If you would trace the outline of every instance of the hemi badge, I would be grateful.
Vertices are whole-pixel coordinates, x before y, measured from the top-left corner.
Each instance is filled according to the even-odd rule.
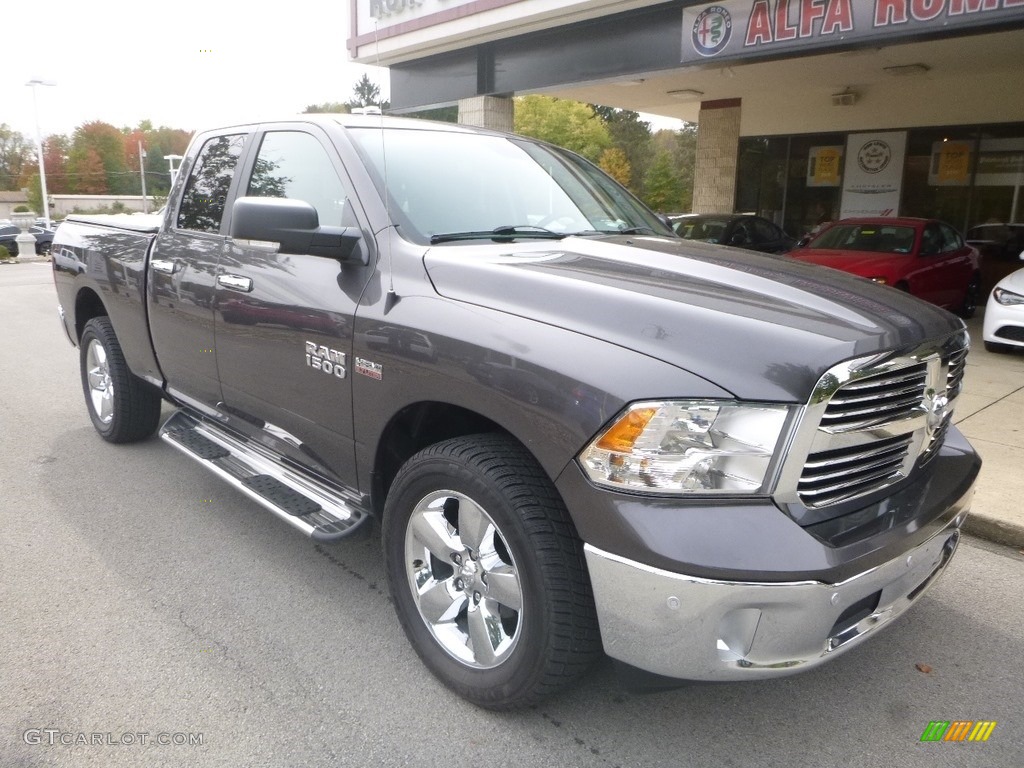
[[[356,356],[355,361],[355,370],[357,374],[360,374],[376,380],[382,380],[382,365]]]

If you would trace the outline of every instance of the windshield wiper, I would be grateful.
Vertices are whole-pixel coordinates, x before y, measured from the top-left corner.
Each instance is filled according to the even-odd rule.
[[[488,231],[474,231],[433,234],[430,239],[431,244],[464,240],[485,239],[508,239],[523,238],[546,239],[562,239],[566,237],[566,233],[560,233],[535,225],[507,225],[498,227]]]
[[[614,235],[635,235],[646,234],[659,235],[657,231],[649,227],[643,226],[637,226],[635,227],[628,227],[620,229],[584,230],[571,233],[574,236]]]

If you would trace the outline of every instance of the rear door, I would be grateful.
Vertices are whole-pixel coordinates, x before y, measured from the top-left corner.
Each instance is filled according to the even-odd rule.
[[[159,365],[171,393],[183,401],[206,413],[216,413],[220,392],[215,352],[213,297],[217,266],[226,242],[225,204],[238,182],[236,172],[250,137],[245,131],[229,133],[210,134],[198,140],[199,149],[180,172],[187,174],[176,211],[169,212],[173,222],[156,239],[148,266],[147,296],[151,336]]]
[[[233,241],[227,245],[218,269],[215,294],[217,359],[223,395],[223,408],[233,427],[315,473],[355,487],[351,392],[353,321],[356,305],[373,269],[372,253],[369,266],[345,264],[325,256],[282,254],[264,244]],[[371,249],[373,241],[335,147],[321,128],[307,124],[288,124],[259,132],[237,196],[280,197],[305,201],[317,209],[320,225],[361,227],[364,239],[357,247]]]

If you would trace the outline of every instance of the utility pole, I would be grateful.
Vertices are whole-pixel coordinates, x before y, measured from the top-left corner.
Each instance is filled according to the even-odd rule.
[[[40,179],[44,223],[46,228],[50,227],[49,204],[46,184],[45,169],[42,140],[39,125],[36,86],[53,86],[57,83],[36,78],[26,83],[27,86],[32,88],[35,125],[35,133]]]
[[[142,146],[141,138],[138,143],[140,166],[140,172],[142,195],[143,212],[148,214],[148,201],[146,189],[145,170],[145,163],[146,153]]]

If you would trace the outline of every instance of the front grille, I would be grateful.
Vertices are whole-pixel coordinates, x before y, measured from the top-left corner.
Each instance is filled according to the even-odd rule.
[[[920,408],[927,383],[927,366],[923,363],[893,371],[888,370],[858,378],[844,385],[834,393],[821,419],[821,426],[834,431],[859,429],[869,425],[897,421],[913,415],[915,410]]]
[[[804,471],[798,486],[798,496],[807,507],[820,507],[856,497],[884,487],[897,481],[903,477],[901,472],[911,440],[911,435],[896,437],[847,448],[827,450],[811,454],[804,466]]]
[[[962,384],[966,368],[966,360],[968,352],[968,348],[963,348],[951,354],[948,360],[947,387],[947,396],[951,401],[958,396],[962,388]]]
[[[931,341],[904,354],[856,360],[834,366],[821,376],[806,408],[806,414],[782,472],[775,497],[781,504],[792,505],[793,514],[811,524],[829,514],[824,508],[850,509],[842,505],[902,482],[939,452],[951,423],[954,404],[962,389],[968,350],[966,332],[938,341]]]

